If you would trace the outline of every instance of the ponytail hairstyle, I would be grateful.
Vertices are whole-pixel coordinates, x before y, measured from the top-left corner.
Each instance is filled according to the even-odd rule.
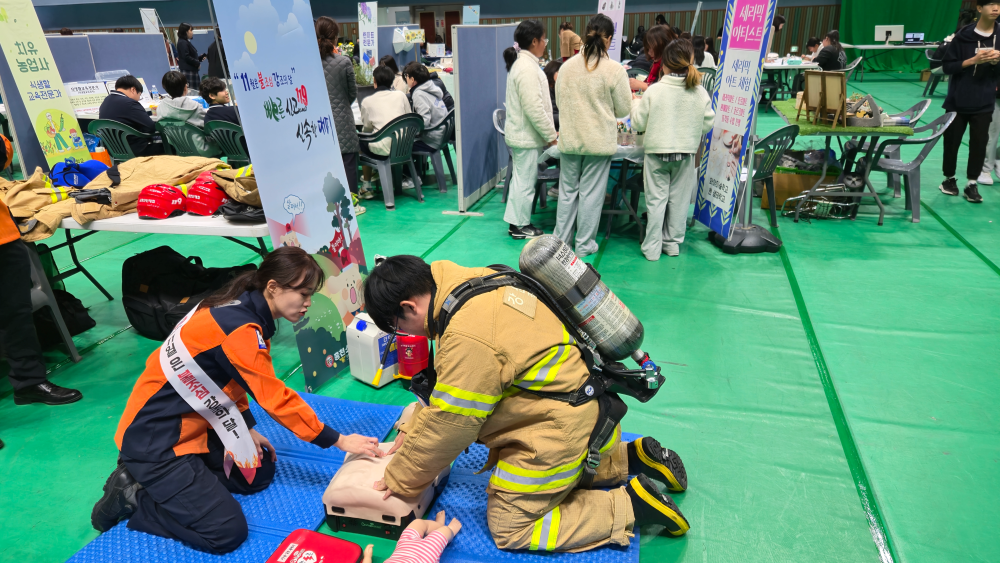
[[[315,29],[321,58],[327,58],[333,56],[334,48],[338,40],[340,28],[337,22],[328,16],[320,16],[315,23]]]
[[[699,67],[703,64],[705,58],[706,46],[706,41],[704,37],[696,34],[691,40],[694,51],[694,64]]]
[[[571,31],[573,30],[573,26],[572,25],[569,21],[564,21],[560,26],[559,31],[561,32],[565,30],[569,30]]]
[[[400,72],[397,63],[392,55],[385,55],[379,59],[379,66],[385,66],[391,70],[395,76],[400,74]]]
[[[685,88],[690,89],[697,87],[701,81],[701,76],[694,64],[694,49],[690,41],[686,39],[677,39],[669,44],[664,51],[661,61],[661,76],[668,71],[677,74],[686,73]]]
[[[535,39],[542,40],[545,36],[545,27],[537,20],[523,20],[515,29],[514,36],[516,46],[504,49],[503,56],[508,74],[509,73],[521,50],[526,50],[530,49]]]
[[[839,30],[831,30],[826,34],[825,38],[830,41],[830,45],[836,48],[838,52],[843,52],[844,50],[839,40]]]
[[[605,44],[605,39],[609,39],[613,37],[615,30],[615,26],[612,20],[607,16],[602,14],[598,14],[590,19],[588,24],[584,41],[584,54],[585,64],[589,72],[596,69],[600,62],[601,58],[607,56],[607,47]],[[593,58],[593,69],[590,65]]]
[[[277,248],[266,256],[257,270],[243,273],[203,300],[199,305],[199,309],[214,307],[231,302],[247,291],[264,291],[272,279],[283,289],[298,290],[308,290],[313,293],[319,290],[324,283],[325,275],[321,268],[308,252],[298,247],[287,246]]]

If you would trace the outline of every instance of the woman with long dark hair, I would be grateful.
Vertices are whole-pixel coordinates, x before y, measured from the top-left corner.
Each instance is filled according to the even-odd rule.
[[[556,87],[556,98],[561,111],[559,146],[561,154],[560,188],[555,235],[571,246],[575,243],[576,255],[583,257],[597,251],[598,246],[594,239],[597,231],[612,158],[617,149],[617,118],[627,117],[631,106],[631,94],[627,73],[620,63],[610,60],[608,51],[616,27],[608,16],[599,14],[589,21],[583,52],[562,65]]]
[[[842,46],[839,41],[839,32],[836,30],[831,30],[825,36],[822,42],[822,48],[812,61],[819,65],[823,71],[835,71],[844,69],[846,66],[846,55]]]
[[[409,89],[407,82],[403,77],[398,67],[397,63],[392,55],[385,55],[379,59],[379,66],[385,66],[394,73],[395,78],[392,85],[392,89],[407,94]]]
[[[193,37],[193,27],[189,24],[185,23],[181,23],[178,28],[177,38],[177,59],[179,70],[185,75],[188,85],[191,90],[198,90],[200,86],[200,65],[203,60],[207,58],[207,54],[198,54],[197,50],[190,41]]]
[[[658,25],[653,27],[645,33],[643,41],[644,53],[647,59],[652,62],[649,72],[645,80],[640,80],[633,78],[629,79],[630,88],[634,91],[644,91],[659,79],[661,66],[661,58],[664,50],[677,36],[672,29],[665,25]]]
[[[513,171],[509,188],[504,221],[509,224],[508,235],[517,240],[541,236],[544,232],[531,224],[531,210],[538,173],[538,159],[543,148],[554,144],[558,135],[554,126],[552,105],[548,93],[548,84],[546,76],[539,66],[539,59],[544,54],[547,43],[544,26],[537,20],[523,20],[514,31],[515,45],[506,49],[503,54],[507,70],[505,140],[513,155]]]
[[[316,18],[315,27],[330,102],[350,191],[362,198],[369,199],[374,196],[368,193],[359,194],[358,189],[357,170],[360,145],[351,104],[357,99],[357,85],[352,61],[346,57],[335,53],[334,49],[338,40],[340,28],[336,21],[326,16]],[[355,205],[355,214],[366,212],[364,207]]]
[[[152,353],[133,389],[114,438],[120,451],[119,463],[104,485],[104,495],[93,508],[92,525],[103,533],[128,516],[130,529],[179,540],[212,553],[228,553],[239,547],[248,536],[247,520],[233,494],[254,494],[267,488],[274,477],[276,454],[268,439],[253,429],[256,423],[249,409],[248,394],[276,421],[302,440],[326,448],[334,446],[348,453],[382,457],[377,438],[342,434],[320,422],[310,406],[275,376],[269,345],[280,317],[297,324],[309,309],[312,295],[322,286],[325,274],[308,252],[296,247],[281,247],[268,254],[258,269],[241,275],[202,302],[176,326],[160,348]]]
[[[699,35],[694,35],[691,41],[694,52],[694,65],[699,68],[716,68],[716,63],[713,55],[708,51],[706,38]]]

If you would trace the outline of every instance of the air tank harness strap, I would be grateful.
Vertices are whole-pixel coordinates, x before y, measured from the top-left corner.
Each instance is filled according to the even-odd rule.
[[[568,289],[565,294],[556,296],[557,303],[564,310],[572,308],[586,297],[594,288],[600,280],[600,274],[595,270],[591,264],[586,263],[586,270],[573,286]]]

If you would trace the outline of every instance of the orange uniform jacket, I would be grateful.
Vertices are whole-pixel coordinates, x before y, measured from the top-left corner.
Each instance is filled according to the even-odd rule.
[[[15,224],[8,208],[2,200],[0,200],[0,245],[9,243],[20,238],[20,234]]]
[[[336,443],[340,436],[338,432],[319,421],[311,407],[275,376],[270,354],[270,339],[275,330],[275,324],[264,296],[258,291],[251,291],[227,304],[197,311],[181,330],[180,337],[195,360],[224,392],[236,403],[250,429],[255,423],[247,399],[248,393],[277,421],[301,439],[326,448]],[[207,438],[210,424],[192,409],[167,380],[160,367],[160,348],[148,357],[145,370],[136,382],[117,429],[115,440],[121,452],[129,458],[146,461],[165,461],[176,456],[208,453]]]

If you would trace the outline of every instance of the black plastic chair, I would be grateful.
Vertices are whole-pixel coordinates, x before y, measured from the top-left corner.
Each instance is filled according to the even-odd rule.
[[[923,97],[933,96],[935,90],[938,84],[944,79],[944,73],[936,73],[932,72],[928,80],[923,93]],[[929,63],[940,63],[943,61],[933,58],[934,49],[927,49],[925,52],[925,56]]]
[[[136,157],[127,141],[129,137],[152,141],[153,135],[140,132],[125,124],[112,120],[96,119],[88,127],[88,132],[99,137],[107,150],[114,164],[126,161]]]
[[[447,163],[453,184],[457,184],[457,178],[454,166],[451,158],[449,141],[454,133],[455,129],[455,117],[453,108],[442,122],[433,128],[424,130],[420,137],[426,137],[429,133],[443,130],[445,133],[443,137],[444,140],[441,146],[431,151],[423,151],[418,149],[414,149],[412,155],[422,157],[430,157],[435,173],[436,179],[440,193],[447,193],[447,186],[444,174],[441,156],[444,154],[444,158]]]
[[[412,158],[413,143],[424,127],[423,120],[418,114],[408,113],[396,118],[385,125],[381,130],[371,133],[359,133],[359,140],[371,144],[387,139],[391,139],[391,147],[388,155],[384,157],[369,155],[362,151],[359,156],[360,162],[378,169],[386,208],[390,210],[395,209],[394,190],[394,182],[392,174],[392,167],[396,165],[408,164],[418,201],[423,202],[422,185]]]
[[[914,134],[932,131],[929,136],[921,138],[896,138],[886,140],[880,143],[874,155],[872,162],[867,163],[866,178],[870,175],[871,171],[883,172],[902,176],[906,195],[905,202],[905,209],[911,211],[911,220],[915,223],[920,221],[920,165],[933,149],[935,145],[956,116],[955,112],[948,112],[925,126],[914,129]],[[885,152],[892,148],[897,148],[903,145],[923,145],[921,152],[914,160],[907,162],[895,159],[882,158]]]
[[[238,168],[250,164],[250,157],[245,148],[246,144],[244,133],[241,126],[225,121],[212,121],[205,124],[204,131],[209,136],[218,144],[226,158],[228,164],[234,168]]]
[[[752,178],[753,182],[762,181],[765,185],[769,202],[770,222],[771,226],[777,226],[776,215],[776,207],[773,177],[774,172],[782,156],[794,143],[799,131],[799,125],[789,125],[773,132],[759,141],[755,146],[755,150],[762,149],[763,155],[757,165]],[[748,223],[752,222],[752,205],[749,206],[750,217]]]

